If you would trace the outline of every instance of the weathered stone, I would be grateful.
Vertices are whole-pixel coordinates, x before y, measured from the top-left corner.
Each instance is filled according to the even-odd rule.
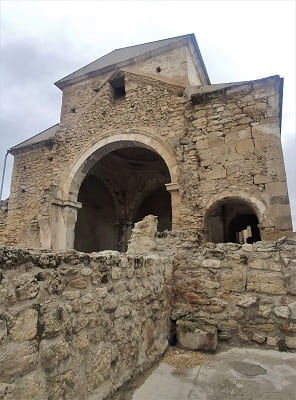
[[[220,260],[212,259],[205,259],[204,261],[203,259],[202,266],[205,268],[220,268],[221,264],[221,261]]]
[[[36,369],[38,361],[38,355],[37,351],[36,346],[27,343],[19,344],[15,343],[13,346],[10,344],[5,345],[1,348],[0,359],[0,375],[2,382],[10,383]]]
[[[206,326],[188,321],[177,320],[177,336],[179,344],[183,347],[194,350],[215,351],[218,343],[217,329],[212,326]]]
[[[85,278],[79,277],[80,278],[76,278],[70,281],[70,286],[74,288],[80,289],[84,289],[87,288],[87,280]]]
[[[296,349],[296,336],[286,336],[285,338],[285,342],[286,346],[290,349]]]
[[[82,382],[81,378],[77,373],[72,370],[67,371],[62,373],[55,376],[48,376],[47,381],[47,386],[49,395],[47,400],[65,399],[70,400],[78,399],[82,399],[85,397],[85,393],[82,387]]]
[[[247,276],[247,270],[243,267],[238,266],[234,268],[228,270],[224,270],[224,268],[221,272],[221,288],[224,290],[232,291],[237,292],[243,292],[245,291]]]
[[[282,273],[278,272],[261,271],[257,270],[257,271],[253,270],[248,273],[247,286],[247,290],[260,293],[275,294],[286,294],[286,290],[285,287]]]
[[[261,316],[265,318],[269,317],[269,316],[272,311],[272,307],[268,305],[259,305],[258,311],[257,314],[259,316]]]
[[[253,337],[252,335],[252,340],[260,344],[264,343],[266,339],[266,337],[261,335],[262,334],[256,333],[254,333]]]
[[[1,318],[0,321],[0,345],[6,341],[7,335],[7,327],[6,320]]]
[[[100,288],[96,288],[96,291],[95,292],[97,297],[99,298],[103,298],[107,296],[108,292],[107,287],[104,287]]]
[[[88,348],[89,344],[88,335],[87,331],[83,330],[78,333],[77,338],[75,342],[76,346],[79,350],[83,350]]]
[[[296,320],[296,302],[291,302],[293,303],[289,303],[288,306],[291,312],[291,319]]]
[[[70,325],[69,316],[64,307],[60,304],[56,302],[51,302],[41,307],[40,314],[40,323],[43,327],[42,332],[42,337],[53,337],[66,330]]]
[[[89,392],[94,391],[105,379],[109,377],[111,370],[111,359],[112,353],[111,348],[103,348],[94,352],[90,352],[87,354],[85,375],[86,373],[87,387]]]
[[[62,293],[64,294],[62,295],[66,298],[64,299],[72,300],[76,299],[80,297],[80,291],[66,291]]]
[[[35,309],[29,309],[19,313],[16,318],[14,326],[10,329],[10,333],[13,339],[17,342],[21,342],[35,338],[37,331],[37,326],[38,314]]]
[[[281,318],[288,319],[289,319],[291,313],[289,307],[285,306],[278,306],[280,307],[275,307],[273,311],[276,316]]]
[[[39,287],[38,282],[36,276],[33,275],[29,273],[24,273],[15,278],[14,281],[16,289],[16,294],[18,299],[21,300],[31,299],[36,297],[39,291]]]
[[[240,307],[247,308],[255,304],[258,300],[258,296],[254,295],[244,295],[238,300],[237,305]]]
[[[52,339],[48,340],[42,340],[40,344],[40,358],[42,367],[47,371],[50,372],[52,371],[60,365],[60,363],[68,357],[70,353],[70,349],[69,345],[65,340],[61,339]]]
[[[5,400],[38,400],[45,399],[47,396],[46,391],[44,385],[41,380],[37,373],[31,373],[18,380],[7,388],[5,395]],[[1,392],[0,395],[1,397]]]
[[[272,346],[277,346],[278,342],[279,342],[280,338],[276,336],[274,337],[272,336],[268,336],[266,341],[267,345]]]

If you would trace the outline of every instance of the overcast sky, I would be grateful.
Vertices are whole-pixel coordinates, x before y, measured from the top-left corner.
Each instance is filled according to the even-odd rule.
[[[7,149],[58,122],[61,102],[61,91],[52,83],[110,51],[118,48],[190,33],[195,33],[206,66],[212,83],[217,83],[256,79],[277,74],[285,79],[284,86],[282,138],[295,231],[296,229],[296,158],[295,96],[296,88],[295,77],[296,59],[295,1],[173,1],[32,1],[24,1],[0,0],[0,54],[1,58],[0,81],[1,104],[0,113],[1,122],[0,131],[0,170],[2,174],[4,156]],[[12,155],[9,159],[3,198],[9,195]]]

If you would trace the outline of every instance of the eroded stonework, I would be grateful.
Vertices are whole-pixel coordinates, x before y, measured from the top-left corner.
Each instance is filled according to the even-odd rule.
[[[0,206],[0,330],[0,397],[6,400],[47,399],[105,399],[124,383],[154,363],[172,342],[178,341],[185,347],[214,351],[219,341],[295,351],[296,315],[295,239],[291,231],[291,219],[280,137],[282,91],[283,80],[277,76],[246,82],[211,85],[194,34],[116,50],[55,83],[63,92],[60,123],[10,149],[14,162],[10,198]]]
[[[291,217],[280,138],[282,79],[277,76],[246,82],[211,85],[193,34],[120,50],[109,60],[109,54],[56,83],[63,91],[63,97],[60,123],[10,150],[15,157],[11,189],[7,212],[1,210],[0,234],[2,243],[19,246],[57,249],[74,248],[87,252],[109,249],[125,251],[133,224],[150,213],[159,217],[160,230],[196,230],[205,241],[243,243],[262,239],[274,240],[291,231]]]
[[[218,340],[234,344],[246,344],[289,351],[295,350],[296,316],[295,240],[285,239],[275,242],[260,242],[253,244],[199,244],[194,232],[169,232],[162,234],[156,232],[157,222],[155,216],[149,216],[135,226],[127,254],[110,251],[88,254],[74,251],[27,250],[1,246],[0,251],[1,280],[0,287],[0,393],[3,400],[15,399],[105,399],[131,378],[142,372],[160,358],[175,335],[178,344],[186,348],[215,351]],[[141,243],[141,237],[147,238]]]

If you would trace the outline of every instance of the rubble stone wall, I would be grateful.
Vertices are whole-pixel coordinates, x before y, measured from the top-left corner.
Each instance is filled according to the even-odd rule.
[[[232,344],[253,344],[258,343],[265,348],[272,347],[283,349],[296,349],[296,240],[284,238],[276,242],[260,242],[242,245],[231,243],[224,243],[220,244],[208,243],[200,245],[196,233],[172,232],[165,238],[160,235],[157,239],[158,251],[171,255],[174,265],[174,310],[172,316],[173,320],[197,321],[202,325],[209,325],[217,327],[219,340],[225,340]]]
[[[2,238],[2,241],[5,242],[6,236],[5,238],[6,232],[6,227],[8,212],[8,198],[7,200],[1,201],[0,202],[0,237],[1,238]],[[1,239],[0,239],[0,243],[1,241]]]
[[[134,256],[112,252],[106,252],[87,254],[71,251],[53,253],[46,251],[24,250],[8,247],[0,247],[0,256],[0,398],[5,400],[86,399],[104,399],[133,376],[149,366],[160,357],[166,348],[171,309],[172,281],[172,263],[166,259],[155,256]]]

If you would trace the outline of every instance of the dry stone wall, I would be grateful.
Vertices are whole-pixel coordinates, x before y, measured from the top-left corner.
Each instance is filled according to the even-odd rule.
[[[160,357],[166,348],[171,307],[172,263],[166,259],[155,256],[129,256],[115,252],[107,252],[87,254],[70,251],[56,253],[34,250],[24,250],[8,247],[0,247],[0,254],[0,383],[0,398],[5,400],[86,399],[103,399],[113,392],[131,377],[148,367]]]

